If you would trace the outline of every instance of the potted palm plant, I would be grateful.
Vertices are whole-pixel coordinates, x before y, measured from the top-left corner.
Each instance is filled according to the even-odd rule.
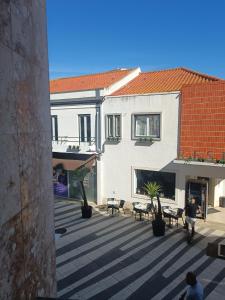
[[[152,207],[154,208],[154,212],[155,218],[152,222],[153,234],[156,236],[163,236],[165,233],[165,222],[162,218],[162,213],[161,204],[159,196],[159,192],[161,191],[161,186],[155,182],[148,182],[145,186],[144,188],[151,200]],[[153,203],[153,198],[154,198],[157,197],[157,198],[158,205],[156,209]]]
[[[88,202],[86,195],[84,186],[83,182],[85,177],[90,171],[87,167],[84,166],[72,171],[72,175],[74,180],[79,181],[81,188],[82,195],[83,201],[83,205],[81,206],[82,218],[90,218],[92,215],[92,206],[89,205]]]

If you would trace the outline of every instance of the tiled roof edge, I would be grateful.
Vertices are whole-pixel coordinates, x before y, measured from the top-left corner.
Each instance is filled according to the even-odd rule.
[[[133,67],[135,68],[123,68],[115,69],[103,72],[93,73],[80,75],[76,76],[66,77],[61,77],[53,79],[50,80],[50,82],[56,81],[59,80],[70,79],[83,77],[88,76],[94,76],[104,74],[116,72],[123,71],[128,71],[130,72],[136,69],[138,67]]]

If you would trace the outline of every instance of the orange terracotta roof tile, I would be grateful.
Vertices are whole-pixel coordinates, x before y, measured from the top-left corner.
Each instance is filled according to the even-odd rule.
[[[176,69],[160,70],[161,71],[145,72],[141,73],[131,81],[123,87],[112,94],[113,96],[124,95],[139,94],[158,93],[165,92],[180,91],[183,85],[189,84],[200,83],[219,80],[218,78],[199,73],[185,68],[174,68]]]
[[[135,69],[117,69],[115,70],[114,70],[102,73],[86,75],[79,76],[77,77],[61,78],[53,80],[50,81],[50,93],[70,92],[77,91],[88,90],[104,88],[108,87],[114,83],[120,80],[134,70]]]

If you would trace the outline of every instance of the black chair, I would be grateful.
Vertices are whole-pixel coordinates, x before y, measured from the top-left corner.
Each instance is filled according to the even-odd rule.
[[[150,215],[150,212],[153,217],[154,209],[154,208],[152,204],[151,203],[147,203],[146,209],[142,210],[142,213],[144,213],[146,218],[146,215],[148,215],[148,220],[149,218],[149,213]]]
[[[136,219],[136,215],[139,211],[139,209],[135,208],[136,205],[140,203],[141,202],[132,202],[133,209],[132,210],[132,216],[135,212],[135,217]]]
[[[140,204],[140,202],[136,202],[134,203],[133,204],[133,212],[135,212],[135,219],[136,221],[136,217],[138,213],[140,217],[140,222],[142,219],[142,214],[149,214],[149,206],[147,211],[147,205],[146,203],[146,207],[145,209],[141,208],[134,207],[138,204]]]
[[[120,200],[119,205],[114,206],[115,209],[118,210],[119,213],[121,208],[122,209],[125,215],[124,207],[125,201],[126,200]]]
[[[109,209],[114,209],[115,207],[116,206],[112,204],[108,204],[108,201],[113,201],[116,199],[114,198],[107,198],[107,213]]]
[[[184,209],[180,208],[177,209],[177,214],[173,216],[173,220],[174,218],[176,220],[176,224],[178,228],[178,222],[179,218],[181,218],[184,226],[184,223],[185,225],[183,218]]]

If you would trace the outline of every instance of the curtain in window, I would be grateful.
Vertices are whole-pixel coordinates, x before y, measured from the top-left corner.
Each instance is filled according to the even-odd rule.
[[[149,123],[149,131],[148,135],[150,136],[159,137],[160,135],[160,128],[159,119],[159,115],[150,115],[149,117],[148,115]]]
[[[120,125],[120,115],[116,115],[115,118],[115,135],[116,137],[120,137],[121,134],[120,133],[121,130]]]
[[[108,137],[113,137],[113,116],[111,115],[109,116],[108,117]]]
[[[147,134],[147,120],[146,116],[142,115],[144,116],[139,115],[141,116],[135,116],[135,136],[146,136]]]

